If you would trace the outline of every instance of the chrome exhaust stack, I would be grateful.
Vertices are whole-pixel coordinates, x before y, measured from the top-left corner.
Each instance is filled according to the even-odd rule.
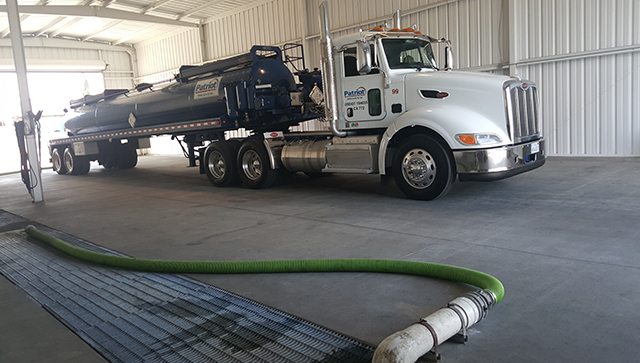
[[[335,136],[342,137],[347,136],[347,132],[339,130],[338,126],[339,116],[339,109],[337,106],[337,93],[335,67],[335,62],[333,54],[333,47],[330,32],[329,24],[328,3],[324,1],[319,8],[321,35],[322,70],[324,94],[325,94],[325,113],[326,117],[330,122],[330,129]]]

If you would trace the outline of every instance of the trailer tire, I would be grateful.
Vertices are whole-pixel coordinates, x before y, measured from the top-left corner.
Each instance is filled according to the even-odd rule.
[[[137,153],[135,149],[130,150],[123,147],[122,149],[118,150],[115,154],[113,158],[113,163],[117,169],[129,169],[134,168],[137,164],[138,158]]]
[[[128,167],[129,169],[134,168],[137,166],[138,158],[137,150],[135,149],[131,150],[128,150],[129,154],[129,160]]]
[[[271,169],[269,158],[264,145],[259,140],[253,139],[247,139],[239,149],[237,162],[240,180],[251,189],[258,189],[267,188],[273,185],[278,178],[278,170]]]
[[[217,187],[226,187],[236,185],[240,182],[238,173],[237,162],[237,158],[239,147],[239,142],[235,141],[226,141],[222,140],[213,142],[206,147],[204,159],[204,169],[207,177],[211,184]]]
[[[101,161],[102,166],[106,169],[112,169],[116,168],[115,161],[114,163],[113,158],[109,158],[109,159]]]
[[[61,175],[67,174],[67,170],[64,161],[64,151],[59,148],[54,148],[51,155],[53,168],[54,171]]]
[[[432,200],[444,195],[450,190],[455,179],[455,175],[449,154],[445,148],[435,139],[427,135],[415,135],[406,139],[399,145],[393,166],[393,177],[399,189],[409,198],[420,200]]]
[[[81,169],[79,171],[79,175],[84,175],[89,173],[91,167],[90,160],[88,157],[81,157],[80,160],[80,165]]]
[[[65,148],[63,156],[64,166],[66,169],[68,174],[72,175],[76,175],[87,174],[90,169],[90,160],[86,157],[76,156],[71,148]]]

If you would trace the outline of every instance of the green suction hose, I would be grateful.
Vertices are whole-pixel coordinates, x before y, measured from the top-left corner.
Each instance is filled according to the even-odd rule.
[[[228,262],[224,261],[177,261],[142,259],[110,255],[91,251],[73,246],[57,238],[42,232],[30,225],[24,229],[27,234],[75,258],[102,265],[126,269],[153,272],[178,273],[204,273],[227,274],[254,273],[332,272],[375,272],[394,273],[432,277],[469,284],[493,292],[497,303],[504,297],[504,288],[501,282],[493,276],[477,271],[460,267],[433,263],[399,260],[377,259],[329,259],[307,260],[253,261]]]

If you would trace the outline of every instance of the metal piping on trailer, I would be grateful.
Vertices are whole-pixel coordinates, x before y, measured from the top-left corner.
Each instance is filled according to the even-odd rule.
[[[143,259],[99,253],[73,246],[55,237],[41,232],[33,226],[26,226],[25,231],[28,235],[57,249],[73,257],[102,265],[141,271],[174,273],[276,273],[315,272],[372,272],[395,273],[432,277],[469,284],[481,288],[452,300],[448,305],[407,328],[390,336],[381,342],[374,354],[372,363],[413,363],[420,357],[433,349],[437,355],[437,346],[460,332],[466,337],[466,330],[487,316],[488,309],[499,302],[504,297],[504,288],[501,282],[493,276],[481,272],[454,266],[414,261],[370,259],[289,260],[279,261],[174,261]]]
[[[319,8],[321,34],[323,34],[323,38],[321,38],[322,62],[322,71],[325,96],[325,110],[326,116],[330,121],[330,128],[333,134],[338,137],[343,137],[347,136],[347,132],[339,130],[338,124],[339,118],[339,112],[338,107],[335,68],[335,63],[333,55],[333,47],[330,33],[328,9],[328,3],[324,1]]]

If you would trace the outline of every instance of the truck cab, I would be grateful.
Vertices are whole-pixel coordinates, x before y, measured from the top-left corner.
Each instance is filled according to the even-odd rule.
[[[539,125],[537,86],[533,83],[517,78],[451,70],[451,55],[448,41],[423,35],[411,28],[386,30],[376,28],[365,32],[328,41],[331,45],[332,56],[323,58],[327,64],[332,57],[335,70],[335,107],[329,100],[327,113],[332,115],[335,132],[338,136],[346,138],[362,135],[379,135],[377,165],[374,171],[384,175],[392,175],[400,189],[412,199],[433,199],[447,192],[457,176],[460,181],[501,179],[540,167],[545,161],[544,141]],[[445,66],[439,67],[433,52],[434,43],[447,43]],[[332,82],[329,72],[325,72],[327,77],[325,82]]]

